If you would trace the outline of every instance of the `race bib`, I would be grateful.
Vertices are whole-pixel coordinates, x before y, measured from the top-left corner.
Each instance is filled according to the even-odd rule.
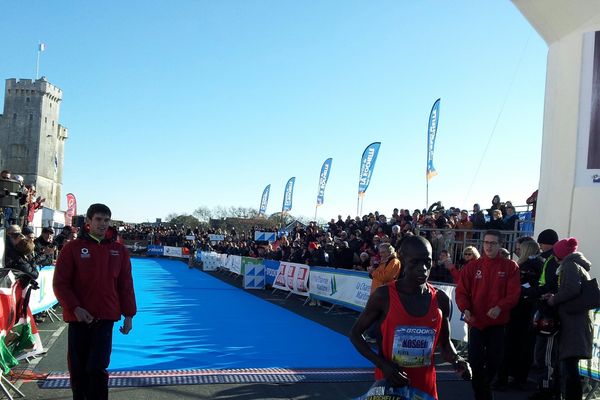
[[[415,367],[423,367],[431,365],[432,354],[434,350],[435,330],[429,327],[399,326],[395,330],[392,351],[392,360],[401,366],[406,368]]]

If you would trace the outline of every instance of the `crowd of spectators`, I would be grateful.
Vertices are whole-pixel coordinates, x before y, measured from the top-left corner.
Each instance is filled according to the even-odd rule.
[[[187,247],[192,250],[214,251],[227,254],[256,257],[307,264],[313,266],[325,266],[371,272],[379,266],[381,259],[379,247],[382,243],[388,243],[397,251],[404,237],[411,235],[423,235],[432,243],[436,264],[432,272],[432,280],[453,282],[452,272],[448,264],[458,269],[465,263],[464,253],[471,244],[476,244],[480,230],[500,228],[509,234],[517,231],[519,218],[511,201],[501,202],[499,196],[494,196],[490,207],[484,210],[478,204],[474,204],[472,211],[452,207],[445,209],[440,201],[435,203],[427,210],[394,209],[389,217],[376,211],[357,218],[339,216],[326,224],[320,225],[313,221],[305,225],[299,224],[273,242],[254,241],[254,231],[265,231],[259,225],[248,231],[236,232],[234,228],[229,230],[154,224],[125,225],[120,228],[123,239],[148,244]],[[212,240],[210,235],[222,235],[223,240]]]
[[[31,226],[36,212],[41,209],[46,199],[38,195],[34,183],[24,184],[24,178],[19,175],[13,176],[9,170],[2,170],[0,173],[0,182],[15,183],[15,185],[10,185],[10,187],[16,186],[15,191],[10,191],[5,187],[1,187],[0,196],[11,200],[5,203],[13,203],[0,209],[0,215],[4,228],[13,225],[17,225],[23,228]]]

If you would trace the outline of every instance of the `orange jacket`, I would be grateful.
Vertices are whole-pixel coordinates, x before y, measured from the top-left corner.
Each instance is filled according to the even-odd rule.
[[[370,274],[372,278],[371,290],[371,294],[379,287],[388,283],[398,278],[400,274],[401,268],[400,261],[394,257],[389,259],[386,263],[380,263],[378,267]]]

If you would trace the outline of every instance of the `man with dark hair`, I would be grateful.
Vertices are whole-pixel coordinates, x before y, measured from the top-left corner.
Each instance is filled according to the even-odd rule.
[[[104,204],[92,204],[87,211],[85,227],[77,239],[69,242],[63,247],[56,264],[53,285],[55,294],[63,309],[63,318],[68,324],[68,362],[73,400],[94,399],[108,399],[108,369],[112,344],[112,333],[114,322],[125,316],[120,332],[127,335],[132,329],[132,319],[136,312],[136,306],[129,254],[124,246],[116,241],[117,237],[116,230],[109,226],[112,211]]]
[[[511,310],[518,302],[520,295],[520,277],[518,265],[514,261],[500,257],[501,241],[501,232],[494,230],[484,232],[483,241],[483,254],[481,258],[471,261],[462,269],[456,291],[456,301],[458,308],[464,313],[464,319],[469,325],[469,337],[468,346],[469,360],[473,369],[473,379],[472,384],[476,400],[489,400],[493,398],[491,391],[491,383],[496,374],[504,356],[505,326],[509,320]]]
[[[54,243],[58,250],[60,251],[66,243],[73,239],[74,233],[74,229],[70,226],[64,226],[61,231],[58,235],[54,237]]]
[[[533,367],[541,372],[538,382],[538,391],[530,397],[534,400],[551,400],[560,396],[560,385],[558,377],[559,366],[558,365],[558,342],[559,338],[556,332],[551,334],[537,334],[534,351],[534,362]],[[559,264],[553,252],[553,246],[558,240],[558,233],[552,229],[545,229],[539,233],[537,240],[540,247],[541,252],[540,256],[544,261],[537,291],[537,298],[547,293],[554,294],[558,293],[558,275],[556,274]],[[539,301],[536,305],[536,309],[538,316],[551,317],[555,320],[558,320],[556,310],[544,301]]]
[[[50,227],[43,227],[41,235],[34,240],[35,250],[34,264],[39,267],[49,266],[53,264],[55,251],[53,241],[54,230]]]
[[[436,289],[428,283],[428,276],[432,265],[431,246],[424,238],[417,236],[405,238],[402,244],[400,257],[404,270],[403,278],[380,287],[371,295],[365,308],[352,328],[350,339],[358,351],[375,365],[376,386],[392,386],[394,393],[385,392],[386,396],[400,392],[408,398],[437,399],[436,375],[434,360],[434,351],[439,342],[445,360],[453,364],[457,371],[469,377],[469,367],[466,361],[459,357],[450,339],[450,300],[444,292]],[[379,324],[378,353],[374,352],[364,339],[362,334],[374,324]]]

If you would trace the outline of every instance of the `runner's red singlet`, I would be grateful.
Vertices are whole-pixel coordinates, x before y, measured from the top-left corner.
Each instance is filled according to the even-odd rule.
[[[434,358],[434,353],[440,333],[442,320],[442,313],[438,306],[437,290],[427,282],[427,287],[432,296],[429,308],[425,315],[421,317],[416,317],[408,313],[402,304],[394,281],[387,285],[389,294],[389,308],[387,314],[380,327],[383,339],[382,344],[383,355],[386,359],[395,361],[405,372],[410,380],[410,386],[418,389],[430,395],[433,399],[437,399],[436,376]],[[382,371],[376,368],[375,373],[376,380],[385,379]]]

